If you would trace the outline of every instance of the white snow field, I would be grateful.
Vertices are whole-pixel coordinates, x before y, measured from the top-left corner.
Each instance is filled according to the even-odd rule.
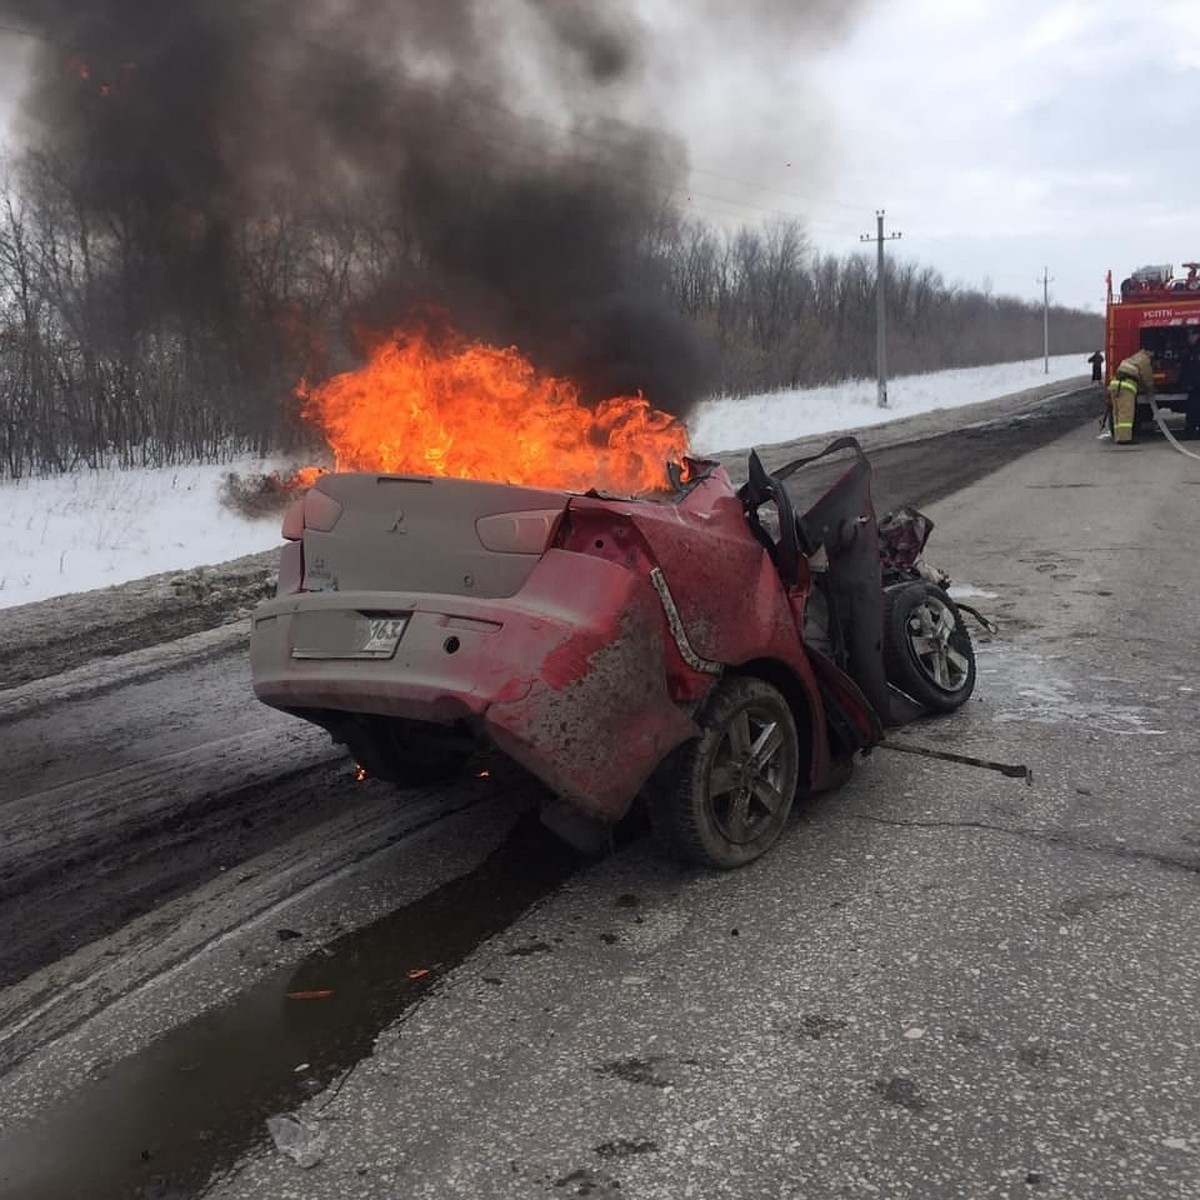
[[[0,608],[125,582],[156,573],[213,564],[269,549],[279,543],[279,517],[248,521],[233,514],[218,502],[222,476],[231,471],[249,474],[277,469],[281,463],[250,456],[219,464],[142,470],[81,470],[62,476],[0,482]],[[978,402],[1086,373],[1082,354],[1051,358],[1047,375],[1040,360],[896,378],[889,382],[889,408],[878,409],[874,380],[854,381],[835,386],[702,402],[689,422],[696,452],[710,453],[877,424],[899,417]]]
[[[957,407],[1080,376],[1089,370],[1082,354],[1049,358],[1047,374],[1043,358],[976,368],[958,369],[888,380],[888,408],[878,408],[876,380],[869,379],[816,388],[773,392],[734,400],[718,399],[700,403],[688,421],[694,449],[702,454],[768,444],[816,434],[860,428],[926,412]]]

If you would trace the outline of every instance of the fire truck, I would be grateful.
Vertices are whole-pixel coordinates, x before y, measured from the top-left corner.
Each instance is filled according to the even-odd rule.
[[[1200,390],[1189,391],[1183,368],[1189,357],[1189,330],[1200,331],[1200,262],[1183,263],[1186,275],[1175,276],[1171,265],[1142,266],[1122,281],[1115,295],[1111,270],[1107,273],[1106,358],[1106,384],[1124,359],[1144,348],[1153,358],[1157,405],[1162,408],[1186,413],[1189,430],[1200,427]],[[1138,413],[1139,421],[1149,418],[1149,411]]]

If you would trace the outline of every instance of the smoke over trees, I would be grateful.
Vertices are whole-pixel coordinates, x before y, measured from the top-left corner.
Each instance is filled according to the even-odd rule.
[[[639,387],[655,405],[682,415],[703,394],[870,372],[872,272],[858,259],[814,260],[795,226],[729,235],[680,221],[674,203],[688,171],[682,144],[658,121],[672,73],[654,28],[673,15],[716,23],[731,46],[818,45],[846,27],[857,6],[837,0],[748,0],[733,15],[658,0],[651,18],[632,0],[441,0],[0,0],[0,23],[29,68],[20,124],[22,146],[0,194],[0,470],[15,474],[111,456],[183,457],[285,445],[300,436],[292,395],[297,380],[356,362],[355,330],[446,319],[466,335],[518,346],[543,369],[575,377],[590,400]],[[899,289],[893,369],[903,370],[907,335],[923,368],[970,357],[971,328],[1000,328],[999,302],[977,303],[926,273],[901,271],[889,285]],[[997,333],[975,359],[1034,352]],[[1029,314],[1012,311],[1004,319],[1014,331]]]

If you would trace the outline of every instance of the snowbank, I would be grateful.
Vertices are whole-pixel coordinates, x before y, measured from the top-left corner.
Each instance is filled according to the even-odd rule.
[[[172,468],[128,470],[81,470],[67,475],[0,482],[0,608],[73,592],[91,590],[161,572],[220,562],[269,549],[279,542],[279,516],[249,522],[222,507],[218,500],[221,479],[229,470],[251,473],[275,468],[254,456],[226,463]]]
[[[873,379],[797,391],[779,391],[741,398],[707,401],[696,409],[689,423],[695,451],[704,454],[770,444],[822,433],[869,426],[920,413],[962,406],[1085,374],[1088,369],[1083,355],[1052,357],[1046,374],[1043,359],[896,378],[888,383],[888,409],[877,407],[877,385]]]

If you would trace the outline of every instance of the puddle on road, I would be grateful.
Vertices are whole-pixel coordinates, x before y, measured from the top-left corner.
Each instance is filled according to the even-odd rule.
[[[1053,663],[1035,654],[1007,645],[977,646],[977,661],[982,693],[996,708],[994,720],[999,722],[1028,721],[1050,724],[1084,724],[1097,731],[1110,734],[1156,736],[1166,731],[1152,727],[1148,712],[1139,706],[1109,701],[1101,694],[1082,695],[1077,685],[1053,673]],[[1093,676],[1087,682],[1102,685],[1109,677]]]
[[[177,1028],[136,1055],[115,1064],[31,1128],[0,1135],[0,1196],[5,1200],[178,1200],[195,1194],[254,1145],[267,1140],[266,1117],[292,1110],[371,1052],[376,1035],[418,1001],[443,974],[562,883],[580,867],[582,859],[542,827],[535,812],[523,816],[505,842],[474,872],[448,883],[418,901],[333,942],[298,965],[276,972],[232,1001]],[[325,998],[287,999],[296,993],[332,993]]]

